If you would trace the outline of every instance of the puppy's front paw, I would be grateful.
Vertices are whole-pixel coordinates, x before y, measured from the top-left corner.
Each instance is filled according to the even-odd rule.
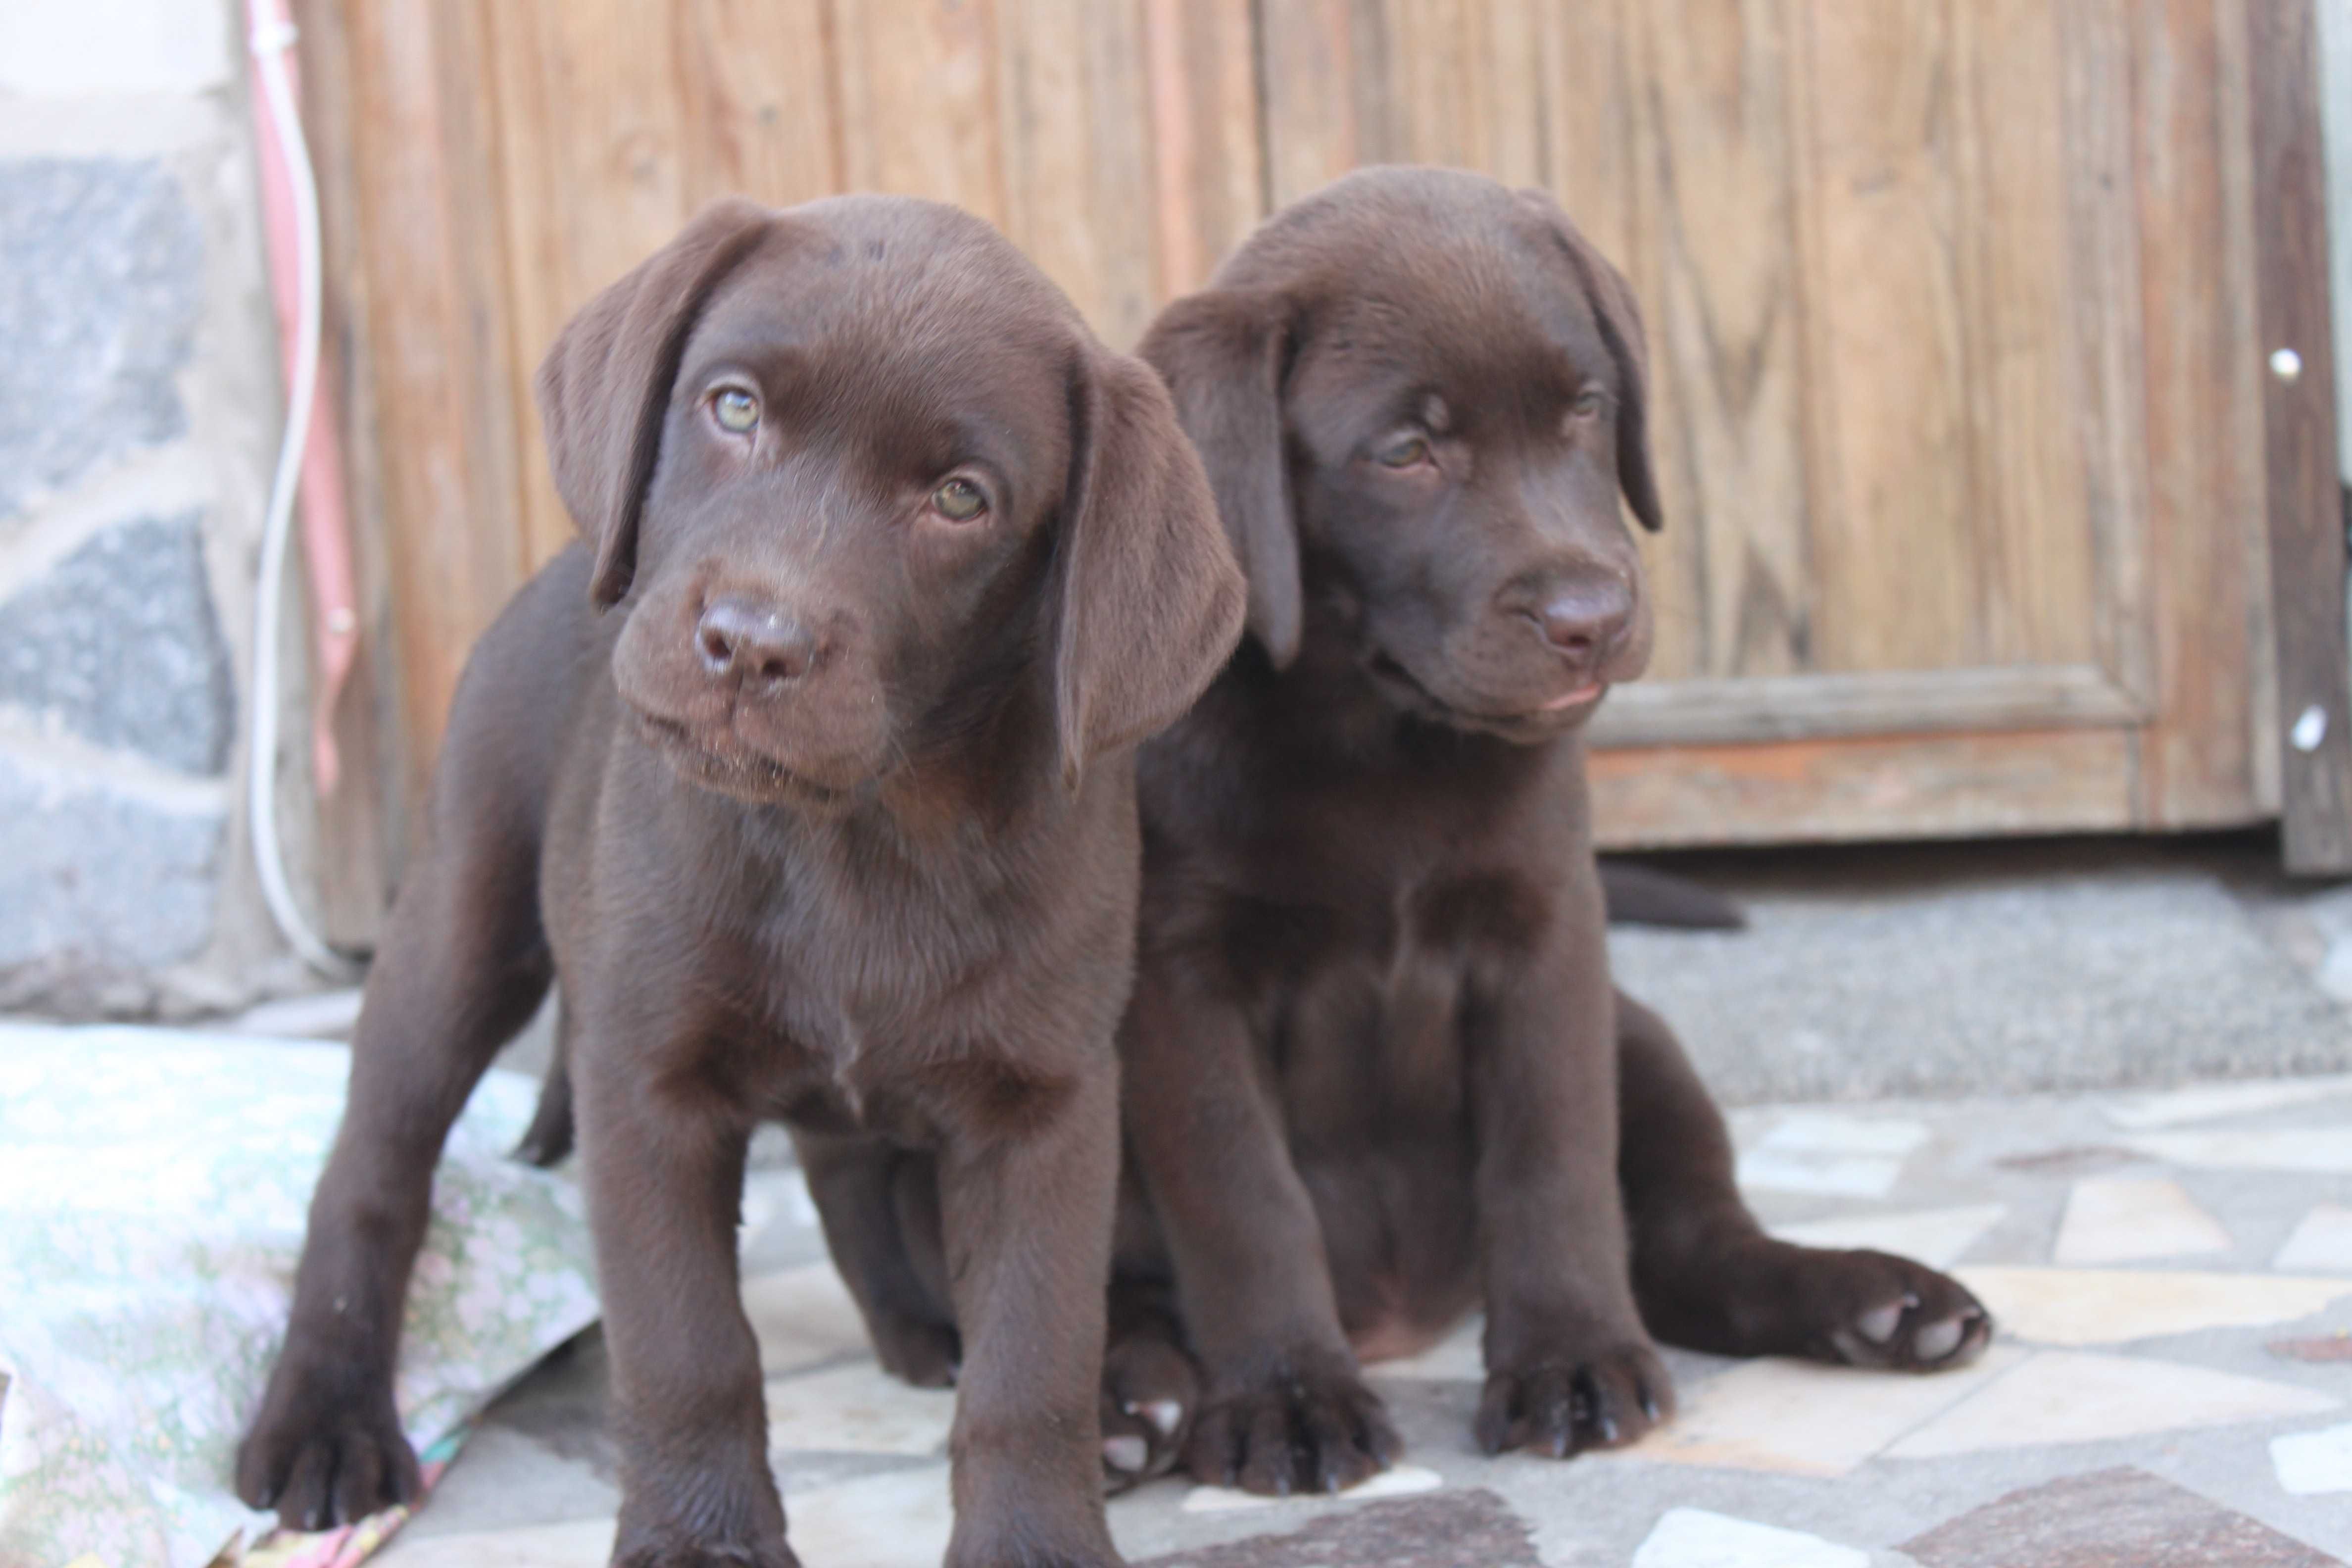
[[[1787,1266],[1799,1310],[1813,1326],[1808,1342],[1811,1353],[1821,1359],[1858,1366],[1923,1372],[1944,1370],[1971,1363],[1989,1344],[1994,1328],[1990,1313],[1958,1281],[1909,1259],[1876,1251],[1795,1248]]]
[[[1590,1355],[1531,1358],[1524,1365],[1493,1371],[1487,1380],[1474,1430],[1481,1449],[1490,1455],[1519,1448],[1561,1459],[1590,1449],[1630,1445],[1672,1415],[1675,1404],[1671,1379],[1655,1351],[1646,1342],[1628,1342]]]
[[[1387,1468],[1404,1449],[1380,1401],[1351,1367],[1284,1373],[1204,1403],[1185,1448],[1185,1463],[1196,1480],[1272,1496],[1344,1490]]]
[[[276,1508],[282,1526],[310,1531],[354,1522],[386,1508],[415,1500],[423,1489],[415,1457],[399,1426],[389,1386],[362,1391],[353,1388],[357,1376],[343,1367],[306,1375],[283,1360],[271,1380],[260,1412],[238,1449],[236,1476],[236,1495],[255,1509]]]

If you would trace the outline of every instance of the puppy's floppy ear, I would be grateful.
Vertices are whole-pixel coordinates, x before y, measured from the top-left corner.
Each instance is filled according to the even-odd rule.
[[[567,323],[538,372],[535,387],[556,487],[576,526],[597,551],[590,592],[597,608],[608,607],[625,596],[634,577],[638,524],[645,491],[654,471],[669,397],[688,333],[715,287],[767,235],[775,215],[750,202],[725,199],[704,209],[672,242],[593,298]]]
[[[1202,466],[1178,425],[1169,395],[1146,365],[1129,356],[1089,349],[1072,375],[1073,447],[1056,549],[1057,604],[1052,677],[1064,781],[1074,788],[1087,760],[1155,733],[1181,717],[1223,664],[1241,633],[1246,586],[1222,530]]]
[[[1663,517],[1652,463],[1647,428],[1647,372],[1645,333],[1636,300],[1624,276],[1578,230],[1548,193],[1529,188],[1519,193],[1548,223],[1597,319],[1602,338],[1618,373],[1623,396],[1617,413],[1617,469],[1621,487],[1637,520],[1653,533],[1663,529]]]
[[[1302,621],[1299,551],[1287,474],[1281,384],[1289,354],[1293,311],[1289,300],[1268,289],[1211,289],[1176,300],[1160,312],[1136,352],[1156,369],[1171,392],[1183,429],[1201,453],[1215,493],[1220,517],[1247,574],[1249,631],[1260,641],[1276,668],[1286,668],[1297,652]]]

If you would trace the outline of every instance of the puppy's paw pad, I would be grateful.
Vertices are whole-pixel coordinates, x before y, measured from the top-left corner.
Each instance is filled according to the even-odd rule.
[[[1137,1334],[1112,1344],[1106,1357],[1101,1413],[1106,1487],[1114,1493],[1171,1471],[1181,1456],[1199,1394],[1198,1373],[1187,1354],[1157,1334]]]
[[[1828,1326],[1821,1331],[1822,1358],[1858,1366],[1921,1372],[1943,1370],[1972,1363],[1990,1342],[1994,1326],[1988,1311],[1956,1280],[1908,1259],[1873,1251],[1825,1252],[1801,1254],[1808,1296]]]

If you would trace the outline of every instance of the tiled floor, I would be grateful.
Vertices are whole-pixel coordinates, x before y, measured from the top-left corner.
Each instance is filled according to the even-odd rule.
[[[1169,1480],[1116,1501],[1111,1521],[1129,1561],[1169,1568],[2079,1568],[2337,1563],[2352,1558],[2352,1078],[2332,1077],[2131,1093],[1738,1111],[1743,1182],[1775,1228],[1813,1243],[1888,1246],[1957,1269],[2000,1317],[2001,1337],[1976,1367],[1928,1379],[1672,1353],[1683,1401],[1679,1420],[1634,1451],[1567,1463],[1477,1457],[1466,1431],[1478,1395],[1475,1325],[1418,1360],[1375,1372],[1412,1450],[1404,1467],[1345,1499],[1266,1502]],[[950,1397],[897,1386],[873,1366],[793,1172],[759,1173],[747,1205],[747,1302],[764,1346],[772,1450],[807,1568],[932,1568],[950,1528],[943,1445]],[[616,1493],[602,1415],[603,1363],[593,1334],[508,1394],[383,1562],[390,1568],[537,1568],[602,1563]]]

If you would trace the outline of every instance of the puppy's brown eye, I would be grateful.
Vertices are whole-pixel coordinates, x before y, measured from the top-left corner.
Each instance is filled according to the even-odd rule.
[[[979,486],[964,479],[951,479],[940,486],[931,496],[932,508],[950,521],[967,522],[979,517],[988,510],[988,500]]]
[[[1585,419],[1600,417],[1609,410],[1610,400],[1606,393],[1597,389],[1590,389],[1579,395],[1571,405],[1571,414],[1576,417]]]
[[[1376,454],[1376,458],[1382,466],[1400,469],[1413,467],[1431,458],[1431,445],[1425,437],[1413,436],[1398,440]]]
[[[731,387],[720,390],[712,400],[713,416],[723,429],[738,434],[745,434],[755,428],[760,420],[760,405],[756,397],[743,389]]]

